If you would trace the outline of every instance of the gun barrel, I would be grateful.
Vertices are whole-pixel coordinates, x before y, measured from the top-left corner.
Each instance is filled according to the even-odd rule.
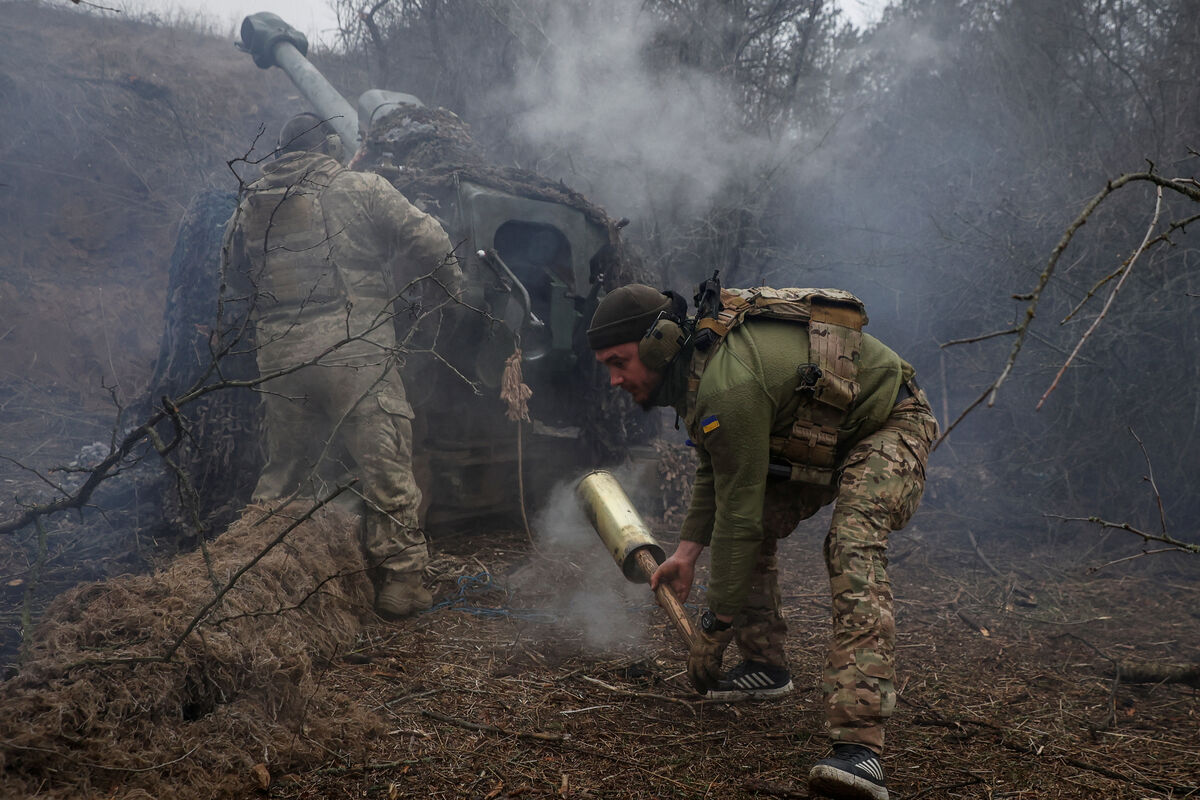
[[[308,44],[305,36],[276,15],[268,12],[261,12],[244,18],[241,28],[241,48],[252,55],[256,64],[265,70],[275,65],[283,70],[319,116],[327,120],[342,139],[346,161],[353,157],[360,143],[358,115],[353,107],[306,58]]]

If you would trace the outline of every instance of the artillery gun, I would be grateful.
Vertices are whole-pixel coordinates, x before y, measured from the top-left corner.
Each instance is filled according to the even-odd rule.
[[[433,532],[519,511],[518,429],[506,416],[498,393],[506,359],[520,347],[531,417],[520,441],[527,501],[534,505],[560,480],[625,456],[630,441],[650,435],[644,417],[628,401],[609,390],[586,345],[585,329],[602,291],[630,280],[643,280],[637,260],[619,238],[623,224],[565,186],[528,171],[490,165],[461,120],[449,110],[429,108],[411,94],[379,89],[365,91],[352,106],[307,59],[307,38],[274,14],[259,12],[243,19],[239,45],[262,69],[282,68],[311,106],[308,110],[328,121],[342,138],[347,163],[383,174],[413,202],[438,219],[456,247],[464,275],[464,306],[479,312],[462,315],[455,341],[442,356],[452,369],[430,363],[405,380],[417,411],[416,473],[427,502],[425,526]],[[214,221],[228,217],[235,200],[226,193],[200,194],[184,219],[172,264],[166,330],[153,384],[155,396],[170,396],[192,384],[208,350],[196,340],[212,321],[219,242],[213,241]],[[205,402],[236,406],[205,409],[199,422],[209,443],[186,460],[207,511],[240,505],[262,458],[255,441],[257,402],[248,392],[217,398]],[[253,356],[230,357],[224,373],[243,377],[255,371]],[[230,472],[241,473],[241,480],[230,486]]]

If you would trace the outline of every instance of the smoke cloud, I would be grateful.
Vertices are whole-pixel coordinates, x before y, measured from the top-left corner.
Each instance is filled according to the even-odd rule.
[[[556,617],[561,627],[578,630],[586,647],[599,652],[642,652],[649,642],[647,626],[659,612],[648,584],[629,582],[588,521],[575,494],[575,488],[584,473],[555,486],[547,502],[531,521],[539,554],[536,568],[523,572],[516,590],[538,594],[538,604]],[[637,485],[633,467],[613,472],[618,481],[626,488]]]
[[[525,109],[518,119],[518,133],[545,162],[533,165],[540,170],[562,170],[569,181],[597,198],[617,214],[644,215],[663,209],[686,214],[699,213],[733,176],[748,174],[774,154],[772,143],[738,132],[738,109],[728,88],[712,76],[684,66],[659,67],[651,63],[650,48],[663,23],[644,11],[637,0],[616,0],[610,3],[574,7],[570,4],[553,4],[542,29],[543,47],[528,55],[513,90],[512,104]]]

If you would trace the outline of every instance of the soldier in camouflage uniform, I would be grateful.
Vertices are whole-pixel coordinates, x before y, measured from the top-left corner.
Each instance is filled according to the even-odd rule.
[[[417,209],[380,175],[345,170],[334,157],[341,151],[339,138],[314,115],[306,114],[290,119],[280,132],[280,156],[263,168],[263,176],[248,187],[227,226],[223,256],[226,284],[246,288],[255,327],[260,376],[292,369],[263,383],[267,459],[254,493],[255,501],[270,502],[295,495],[315,497],[334,482],[356,477],[364,520],[363,545],[368,562],[377,569],[376,611],[388,618],[399,618],[429,607],[432,599],[420,580],[429,552],[417,519],[421,495],[412,472],[412,413],[398,369],[397,335],[407,338],[419,318],[422,337],[441,323],[438,308],[459,297],[462,277],[446,233],[433,218]]]
[[[831,583],[833,635],[822,682],[833,752],[810,771],[809,788],[833,797],[887,799],[882,763],[885,721],[893,710],[895,632],[886,551],[889,532],[905,526],[917,507],[924,488],[926,459],[939,428],[910,365],[879,341],[863,333],[853,354],[858,391],[836,424],[836,450],[831,482],[824,486],[771,477],[772,439],[789,435],[804,400],[802,373],[816,360],[808,326],[778,319],[747,317],[702,356],[695,348],[696,319],[687,317],[687,303],[677,296],[633,283],[606,295],[595,313],[587,336],[598,360],[609,369],[611,384],[629,392],[642,407],[671,406],[685,422],[699,459],[693,496],[676,549],[651,578],[655,587],[665,581],[682,601],[690,594],[696,560],[706,545],[712,548],[708,602],[688,663],[689,676],[698,691],[723,700],[778,696],[793,690],[784,650],[787,627],[782,616],[776,557],[777,541],[826,504],[835,504],[823,551]],[[731,640],[736,640],[743,662],[722,674],[722,653]]]

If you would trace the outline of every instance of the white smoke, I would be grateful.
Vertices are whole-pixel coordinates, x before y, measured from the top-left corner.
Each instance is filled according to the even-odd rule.
[[[519,134],[543,160],[531,166],[573,184],[609,207],[616,215],[653,213],[654,209],[693,212],[703,209],[732,177],[755,172],[754,166],[769,160],[775,149],[768,141],[744,135],[738,128],[738,107],[728,89],[717,78],[682,66],[660,71],[648,62],[647,53],[661,23],[643,10],[639,0],[617,0],[600,4],[554,4],[540,30],[543,46],[529,49],[513,93],[512,104],[524,110],[518,116]]]
[[[600,652],[627,651],[633,653],[644,652],[649,641],[648,632],[652,623],[666,619],[655,605],[654,595],[647,584],[627,581],[618,565],[586,518],[574,491],[581,475],[558,485],[551,493],[546,504],[531,521],[539,557],[523,571],[513,589],[533,595],[537,606],[553,615],[561,628],[579,631],[585,646]],[[623,472],[615,475],[624,487],[634,485],[632,474]]]

